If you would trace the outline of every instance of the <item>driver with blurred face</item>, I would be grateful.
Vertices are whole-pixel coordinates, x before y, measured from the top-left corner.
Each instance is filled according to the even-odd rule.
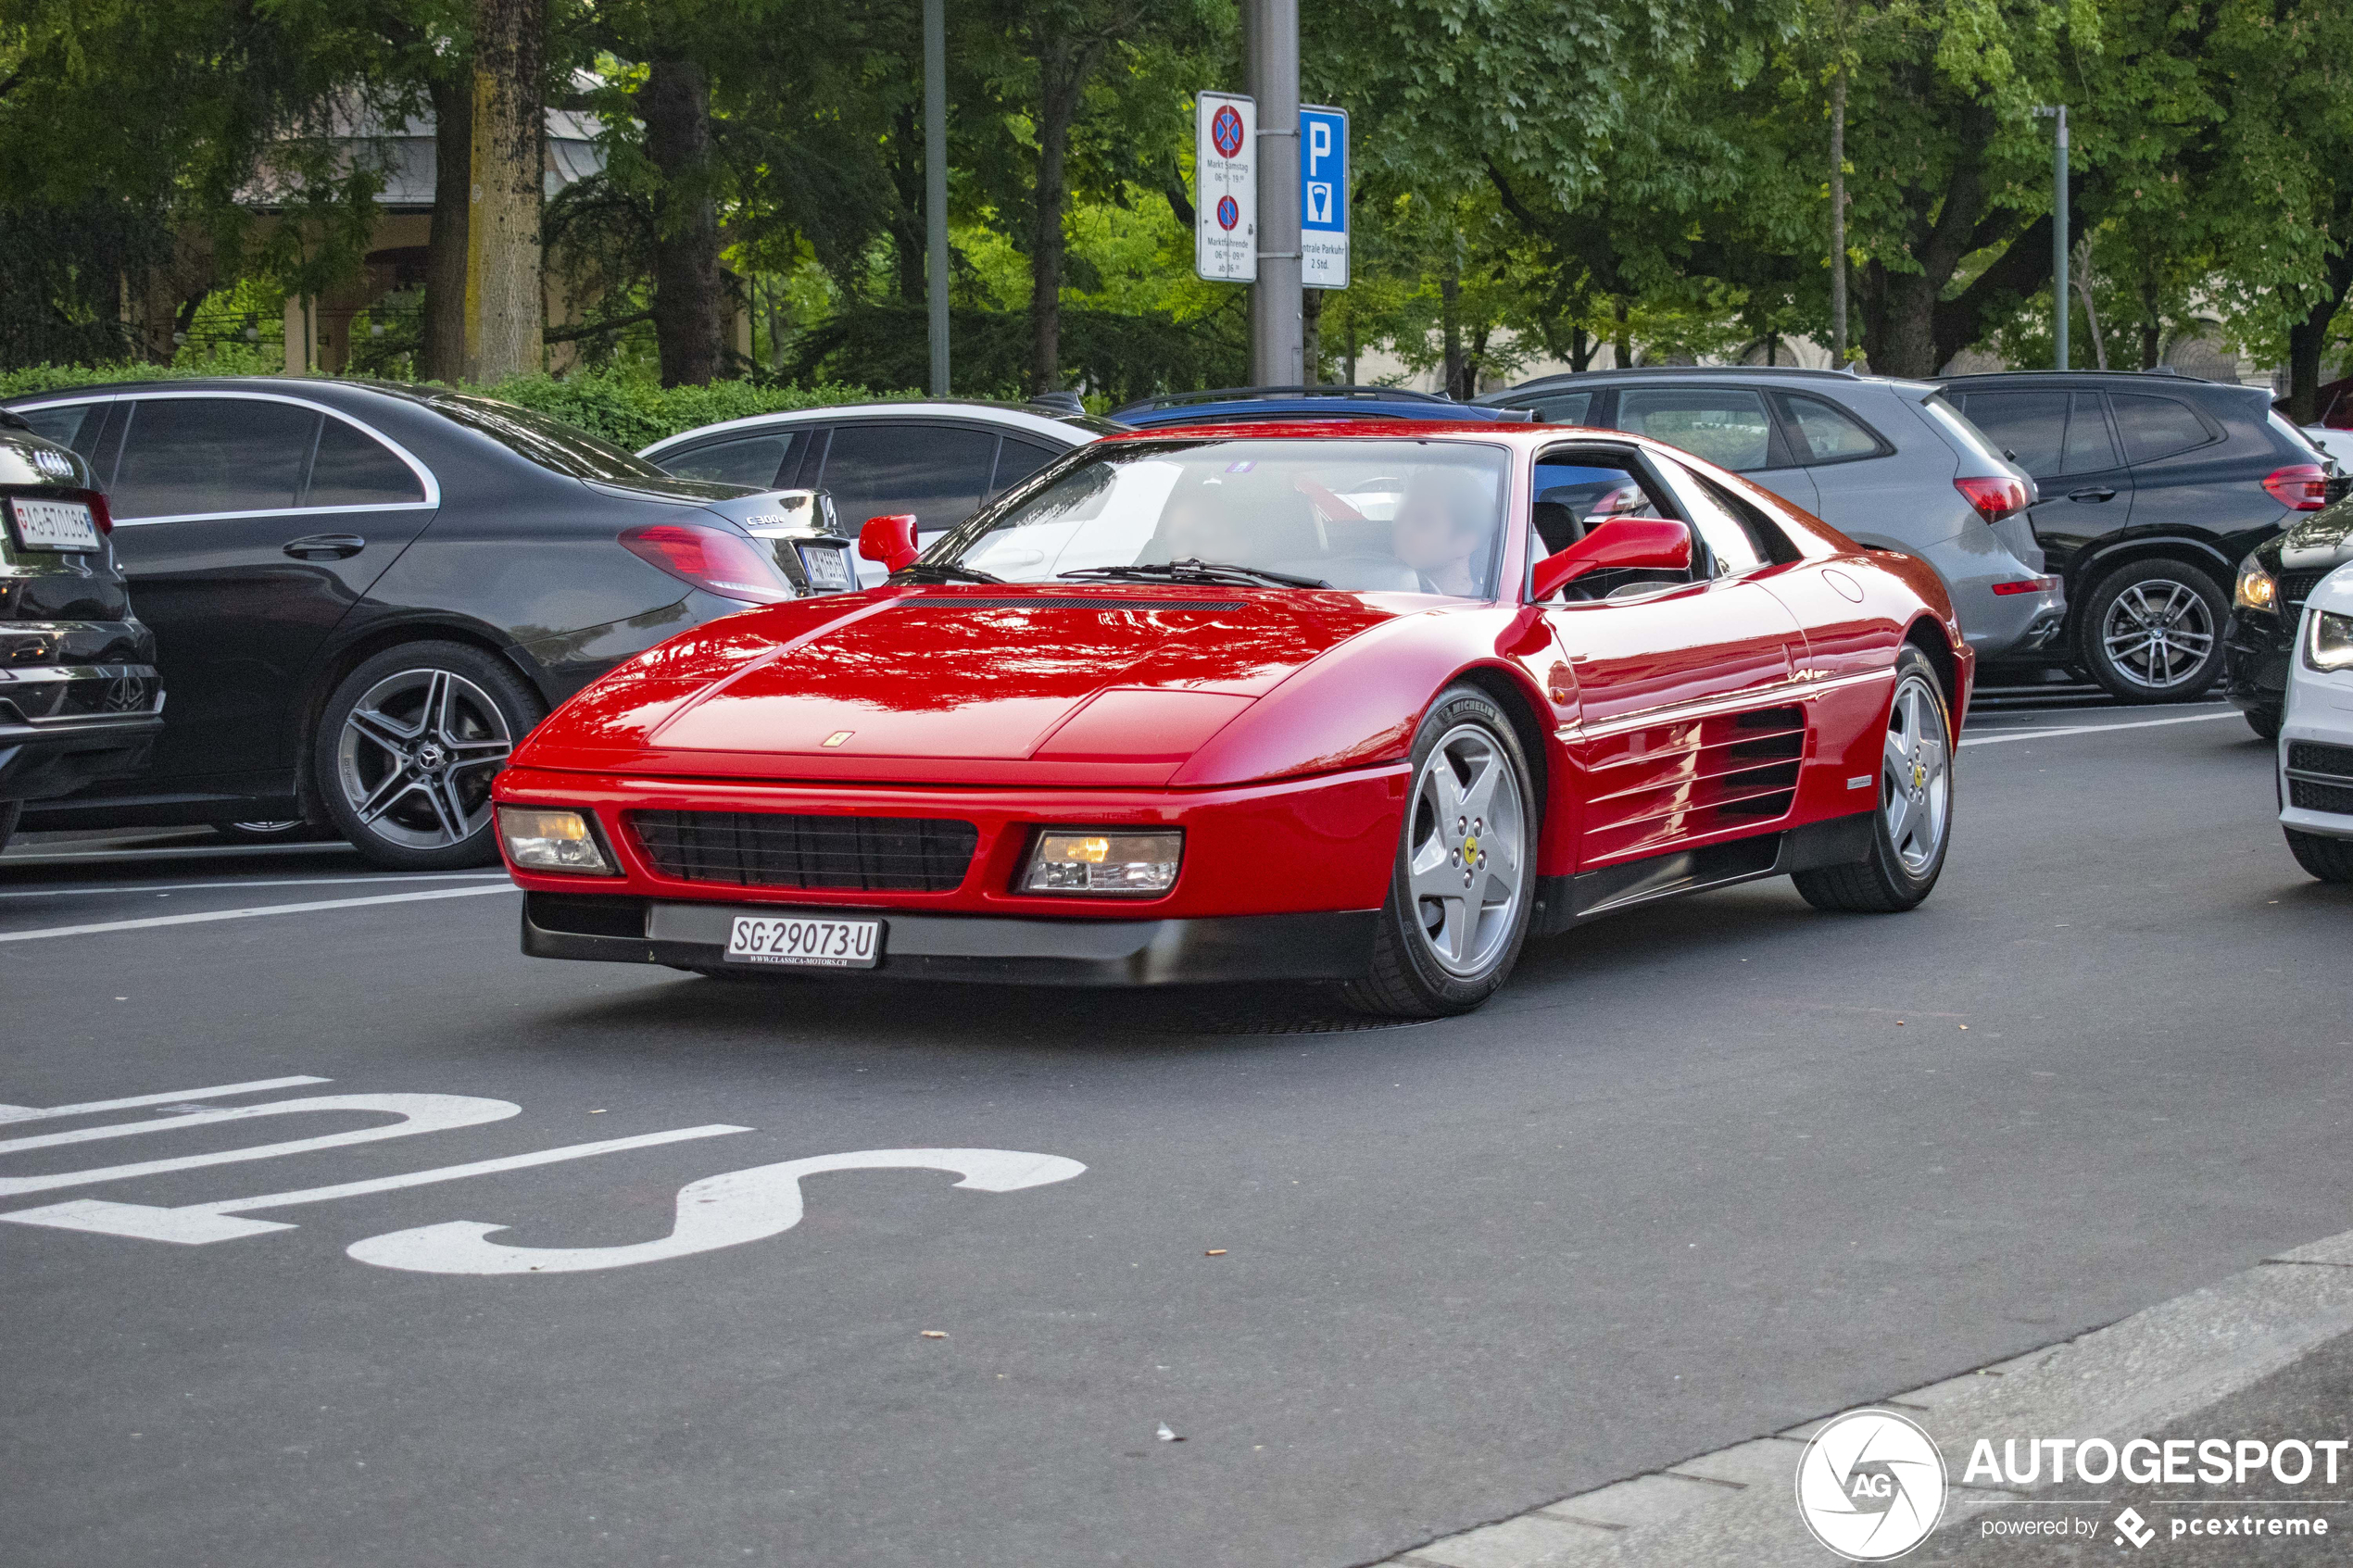
[[[1248,562],[1253,558],[1248,509],[1224,492],[1227,488],[1214,480],[1186,486],[1169,499],[1157,532],[1165,561],[1199,560],[1213,563]]]
[[[1392,524],[1392,548],[1398,559],[1417,572],[1432,592],[1473,597],[1479,590],[1471,562],[1490,533],[1494,513],[1484,486],[1476,476],[1460,469],[1434,466],[1422,469],[1411,477]]]

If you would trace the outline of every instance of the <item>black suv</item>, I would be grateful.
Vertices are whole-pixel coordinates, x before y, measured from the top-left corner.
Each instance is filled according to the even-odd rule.
[[[2269,390],[2159,372],[2013,372],[1947,378],[1942,383],[1950,401],[2038,482],[2041,498],[2031,513],[2050,570],[2062,573],[2070,611],[2062,647],[2071,662],[2124,703],[2183,701],[2204,693],[2223,671],[2225,630],[2235,571],[2247,553],[2301,510],[2321,507],[2330,474],[2322,455],[2271,408]]]
[[[99,781],[132,775],[145,766],[163,723],[152,633],[133,616],[113,551],[107,508],[81,457],[33,433],[22,419],[0,410],[0,846],[10,836],[27,801],[61,796]]]

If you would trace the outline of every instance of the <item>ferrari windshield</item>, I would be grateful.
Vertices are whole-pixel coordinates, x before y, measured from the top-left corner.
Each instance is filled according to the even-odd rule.
[[[1496,578],[1509,457],[1504,447],[1450,441],[1335,438],[1109,443],[1088,448],[1084,461],[975,517],[939,543],[912,571],[971,581],[1048,582],[1064,578],[1166,582],[1214,581],[1491,597]]]

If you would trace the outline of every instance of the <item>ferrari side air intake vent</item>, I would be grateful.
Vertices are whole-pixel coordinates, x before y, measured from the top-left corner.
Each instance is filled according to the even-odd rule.
[[[626,817],[647,859],[664,875],[681,880],[741,885],[867,891],[946,892],[961,885],[976,847],[978,830],[969,822],[892,817],[822,816],[758,812],[637,810]]]
[[[958,595],[912,597],[900,602],[901,610],[956,611],[973,609],[1054,609],[1150,611],[1229,612],[1244,608],[1243,602],[1183,598],[1155,599],[1110,596],[1038,596],[992,597]]]
[[[1593,795],[1587,800],[1588,836],[1602,854],[1637,853],[1689,836],[1770,822],[1791,811],[1806,740],[1805,709],[1796,704],[1647,726],[1604,736],[1592,748]]]

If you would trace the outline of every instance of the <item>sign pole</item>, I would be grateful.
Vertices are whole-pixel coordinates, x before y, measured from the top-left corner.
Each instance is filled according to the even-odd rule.
[[[950,260],[948,240],[944,0],[923,0],[927,295],[931,394],[937,398],[950,394]]]
[[[1252,375],[1256,385],[1297,385],[1304,383],[1301,235],[1301,182],[1293,172],[1300,159],[1299,19],[1297,0],[1244,0],[1252,22],[1247,31],[1249,87],[1257,107],[1256,136],[1271,146],[1265,161],[1268,177],[1257,181],[1258,267],[1253,296]]]
[[[2054,369],[2064,371],[2070,368],[2070,335],[2069,153],[2069,137],[2066,106],[2038,107],[2032,111],[2037,118],[2050,118],[2056,120],[2053,259],[2054,263]]]

